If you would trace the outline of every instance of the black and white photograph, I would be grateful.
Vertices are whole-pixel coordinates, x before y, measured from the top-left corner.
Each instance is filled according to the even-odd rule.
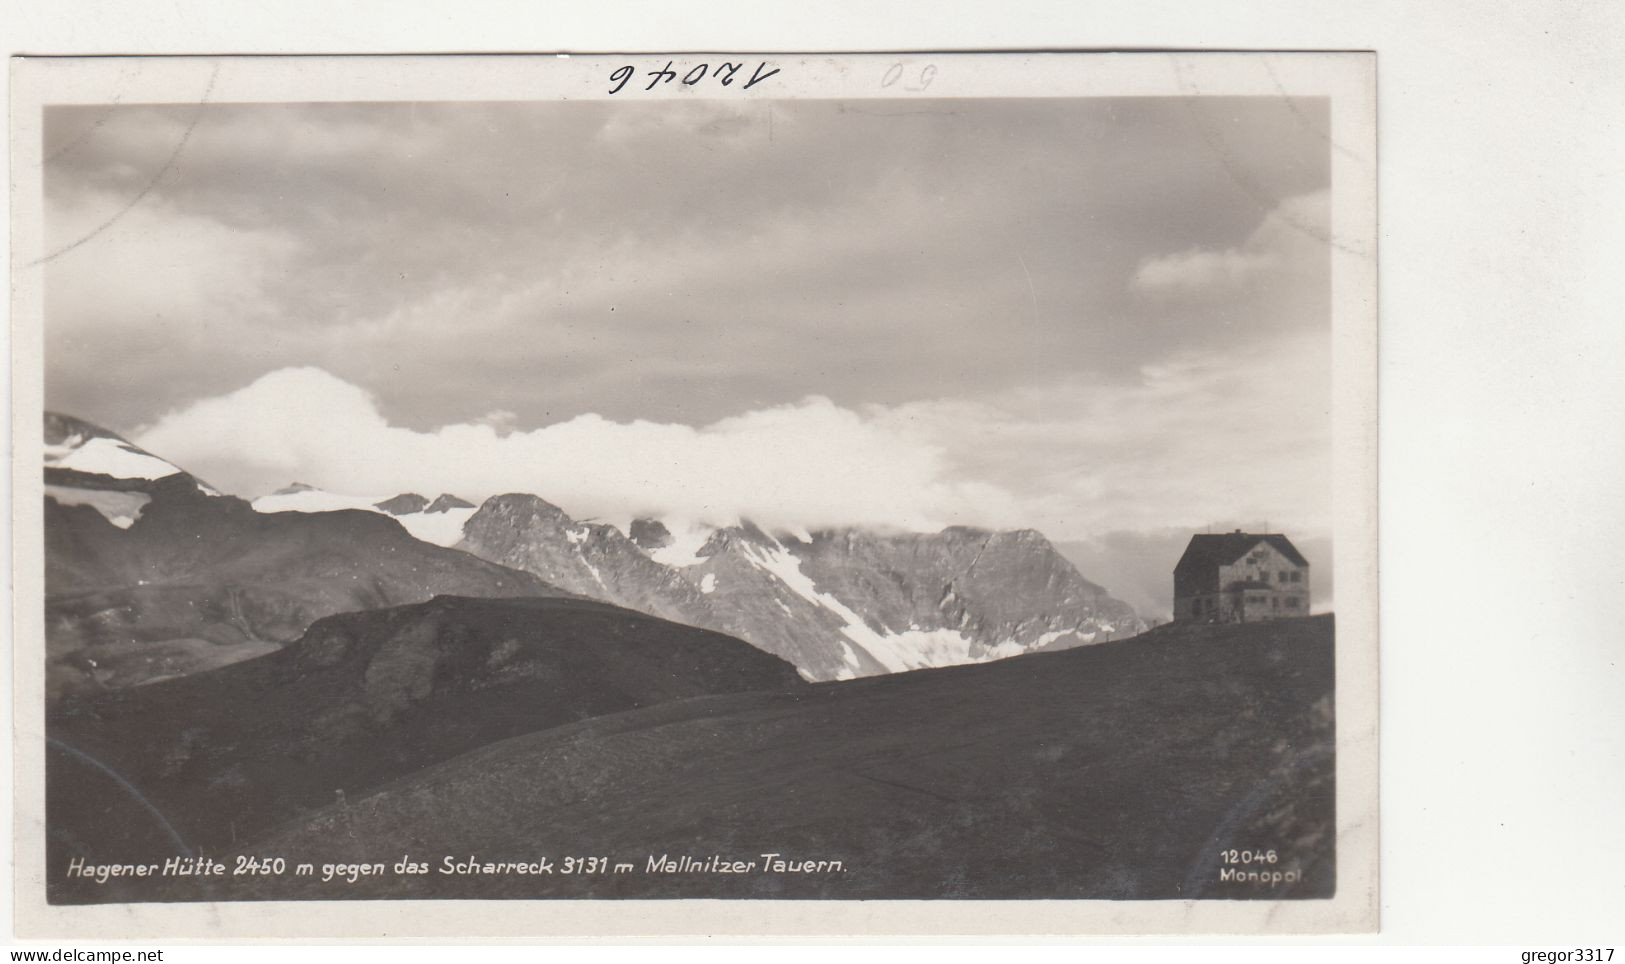
[[[421,60],[193,58],[26,64],[36,107],[14,112],[20,300],[16,436],[19,627],[19,700],[39,707],[16,752],[39,761],[39,785],[16,788],[41,821],[18,865],[56,919],[97,904],[156,914],[202,904],[345,916],[403,901],[536,901],[603,914],[646,900],[679,917],[701,900],[839,908],[848,902],[1061,903],[1082,913],[1163,912],[1163,926],[1249,931],[1369,928],[1376,903],[1374,64],[1366,54],[664,56]]]

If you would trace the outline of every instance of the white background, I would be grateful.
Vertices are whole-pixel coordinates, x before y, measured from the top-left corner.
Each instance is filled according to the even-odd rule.
[[[871,0],[788,4],[749,2],[592,4],[363,2],[338,10],[319,0],[102,3],[28,0],[6,8],[0,31],[7,53],[540,52],[1007,49],[1372,49],[1379,53],[1383,766],[1382,941],[1619,946],[1625,933],[1625,455],[1625,3],[1365,3],[1337,2],[942,3],[884,6]]]

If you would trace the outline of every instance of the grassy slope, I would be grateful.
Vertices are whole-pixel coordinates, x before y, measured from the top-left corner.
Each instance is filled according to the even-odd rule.
[[[1330,616],[1240,627],[1163,628],[1135,640],[993,663],[817,686],[795,694],[745,694],[688,700],[582,722],[496,743],[285,827],[248,850],[315,862],[458,858],[509,859],[595,854],[635,863],[634,873],[593,877],[381,877],[346,885],[288,878],[256,885],[230,881],[220,893],[266,897],[554,896],[976,898],[1125,898],[1325,896],[1333,882],[1332,627]],[[753,858],[765,852],[845,861],[843,875],[648,875],[643,870],[650,854]],[[1219,850],[1272,847],[1305,878],[1297,887],[1271,890],[1219,882]],[[160,898],[203,896],[173,888]]]
[[[710,693],[805,687],[790,665],[732,638],[581,599],[477,599],[442,597],[428,603],[331,617],[317,622],[298,643],[270,655],[187,677],[64,703],[51,717],[47,786],[51,866],[63,866],[72,855],[114,862],[167,856],[188,848],[216,853],[334,800],[340,790],[353,799],[391,780],[496,741],[542,728]]]

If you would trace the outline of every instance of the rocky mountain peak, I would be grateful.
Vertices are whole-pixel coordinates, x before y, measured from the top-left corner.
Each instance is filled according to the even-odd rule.
[[[47,411],[44,415],[44,478],[48,494],[64,504],[95,503],[101,496],[86,496],[87,492],[115,492],[152,498],[160,494],[184,496],[183,489],[209,496],[219,496],[218,492],[172,463],[137,446],[113,432],[72,416]],[[109,518],[121,517],[116,511]]]
[[[59,446],[70,444],[70,440],[77,439],[81,442],[93,438],[107,438],[127,444],[127,440],[108,430],[71,415],[47,411],[44,415],[44,441],[47,446]]]
[[[960,526],[930,534],[849,527],[773,535],[751,520],[715,529],[640,517],[623,534],[612,526],[577,521],[534,496],[503,496],[488,501],[469,521],[461,548],[488,559],[528,571],[573,592],[736,636],[794,663],[808,679],[825,680],[985,660],[1124,637],[1144,629],[1134,611],[1082,577],[1035,529],[999,531]]]
[[[422,512],[429,503],[425,497],[415,493],[403,493],[392,498],[376,503],[375,507],[391,515],[405,515]]]
[[[695,554],[703,558],[722,554],[748,546],[779,548],[780,542],[753,522],[744,519],[739,524],[716,529]]]
[[[485,517],[504,520],[516,524],[539,524],[559,528],[572,525],[575,521],[560,508],[536,495],[515,493],[489,497],[482,505],[476,518]]]
[[[705,625],[701,612],[705,608],[701,592],[670,567],[657,562],[616,527],[603,523],[575,520],[559,508],[533,495],[511,494],[490,497],[465,523],[459,548],[483,558],[534,573],[551,572],[561,589],[691,625]]]
[[[447,493],[442,493],[422,511],[426,513],[444,513],[456,509],[474,509],[474,504],[457,496]]]
[[[304,492],[310,492],[319,491],[316,487],[302,482],[296,481],[292,483],[276,490],[272,495],[289,495]]]

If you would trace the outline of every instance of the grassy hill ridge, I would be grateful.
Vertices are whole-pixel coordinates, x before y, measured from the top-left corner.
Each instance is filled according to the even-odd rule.
[[[1239,626],[1168,626],[1126,641],[996,662],[805,687],[791,692],[709,695],[588,719],[495,742],[284,824],[241,852],[279,855],[292,862],[395,862],[407,855],[439,868],[443,860],[518,861],[591,855],[635,865],[633,872],[574,875],[381,875],[349,883],[291,876],[226,884],[231,895],[265,898],[560,897],[929,898],[1268,898],[1328,896],[1334,886],[1333,621],[1327,616]],[[842,863],[840,873],[649,873],[650,857],[756,860],[766,853]],[[1295,878],[1276,886],[1226,879],[1226,850],[1270,851]],[[155,895],[159,900],[201,896],[180,886]]]
[[[711,693],[793,689],[805,686],[791,666],[736,639],[587,600],[572,598],[474,598],[443,596],[426,603],[337,615],[318,620],[296,643],[269,655],[168,681],[65,701],[48,720],[47,807],[51,823],[50,862],[57,867],[75,855],[101,860],[136,860],[183,851],[218,853],[344,795],[354,798],[401,776],[507,737],[583,719]]]

